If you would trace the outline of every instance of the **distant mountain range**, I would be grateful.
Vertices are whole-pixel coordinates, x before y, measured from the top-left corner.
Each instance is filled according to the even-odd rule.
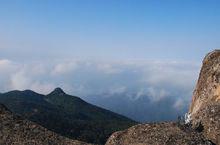
[[[64,92],[61,88],[57,88],[49,94],[45,95],[39,94],[30,90],[20,91],[12,91],[5,93],[0,94],[0,102],[10,109],[13,113],[17,114],[46,128],[57,133],[70,138],[79,140],[84,141],[89,143],[104,144],[109,136],[116,131],[125,129],[137,123],[134,121],[128,118],[88,103],[78,97],[69,95]]]

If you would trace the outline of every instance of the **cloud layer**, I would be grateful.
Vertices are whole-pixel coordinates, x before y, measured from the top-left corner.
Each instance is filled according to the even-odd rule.
[[[92,98],[94,103],[96,100],[118,96],[131,101],[139,100],[144,97],[147,97],[148,101],[155,103],[169,99],[174,100],[172,106],[174,109],[181,110],[188,104],[191,98],[192,91],[198,75],[199,68],[199,64],[187,62],[165,61],[148,61],[144,60],[128,61],[99,61],[77,60],[61,60],[29,62],[23,63],[5,59],[0,59],[0,82],[1,80],[0,89],[1,92],[18,89],[18,90],[31,89],[40,93],[47,94],[56,87],[61,87],[66,91],[71,94],[77,95],[87,100],[91,100],[90,96],[97,96]]]

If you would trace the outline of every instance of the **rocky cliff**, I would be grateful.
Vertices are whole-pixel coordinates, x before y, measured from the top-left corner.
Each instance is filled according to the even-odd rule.
[[[3,105],[0,104],[0,144],[3,145],[87,145],[89,144],[73,140],[60,136],[59,135],[44,128],[32,122],[25,120],[20,117],[13,114]]]
[[[126,130],[114,133],[108,140],[106,144],[109,145],[216,145],[220,145],[220,50],[215,50],[207,55],[203,61],[203,64],[196,87],[193,96],[192,101],[187,118],[186,122],[182,123],[171,123],[173,122],[162,123],[140,124],[141,125],[134,126]]]
[[[209,53],[205,58],[203,61],[203,65],[201,70],[200,73],[198,81],[194,92],[192,102],[190,108],[190,112],[192,116],[192,117],[198,113],[198,111],[205,107],[210,105],[213,103],[219,102],[220,100],[220,50],[214,50],[214,51]]]
[[[194,92],[192,101],[189,112],[191,117],[191,121],[193,125],[194,126],[198,126],[196,125],[201,124],[204,128],[204,132],[203,130],[204,135],[215,143],[220,145],[220,50],[213,50],[215,51],[209,53],[205,58],[203,62],[203,66],[202,66],[198,81]]]

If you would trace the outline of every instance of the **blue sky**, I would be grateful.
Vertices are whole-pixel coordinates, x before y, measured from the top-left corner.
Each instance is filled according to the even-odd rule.
[[[141,121],[147,121],[143,114],[150,111],[161,112],[158,109],[170,115],[168,119],[173,119],[176,115],[186,111],[191,100],[192,93],[197,80],[203,57],[210,51],[220,47],[220,15],[220,0],[101,0],[0,0],[0,92],[4,92],[17,89],[19,90],[30,89],[46,95],[56,87],[61,87],[68,93],[79,96],[93,103]],[[123,106],[129,106],[133,106],[120,110]],[[151,110],[148,109],[148,105],[151,106]],[[159,120],[163,115],[159,114]],[[112,100],[110,104],[108,100]]]
[[[62,0],[1,0],[0,3],[0,57],[9,57],[13,59],[26,58],[31,59],[54,58],[80,58],[103,59],[149,59],[184,60],[201,61],[202,57],[209,51],[219,47],[220,26],[220,11],[218,7],[220,3],[218,0],[186,0],[182,1],[176,0],[157,1],[153,0]]]

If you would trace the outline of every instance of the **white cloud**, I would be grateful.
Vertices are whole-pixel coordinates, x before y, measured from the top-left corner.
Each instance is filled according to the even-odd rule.
[[[10,80],[10,75],[12,72],[16,72],[17,68],[17,67],[12,61],[5,59],[0,59],[0,83],[1,81],[0,86],[0,91],[6,91],[11,88],[9,88]]]
[[[38,64],[40,63],[36,64],[32,64],[31,66],[28,67],[30,68],[29,73],[31,70],[31,74],[36,75],[44,75],[46,72],[47,74],[48,68],[42,64]]]
[[[78,65],[77,66],[77,62],[73,61],[69,62],[63,62],[55,65],[54,68],[51,73],[54,75],[62,75],[68,73],[70,73],[74,71],[74,69],[76,69]]]
[[[105,63],[98,63],[100,64],[96,64],[97,69],[102,72],[108,74],[115,74],[120,73],[121,70],[119,68],[115,67],[111,64]]]
[[[98,105],[108,104],[106,105],[111,107],[116,109],[118,104],[120,109],[123,103],[128,105],[127,111],[124,115],[134,112],[133,116],[137,115],[143,116],[142,113],[149,112],[149,106],[153,110],[164,109],[164,112],[171,110],[171,116],[185,111],[191,99],[192,92],[198,76],[200,66],[197,64],[188,62],[158,61],[123,61],[113,62],[73,60],[62,60],[30,62],[22,63],[5,59],[0,61],[0,92],[4,92],[12,90],[21,90],[30,89],[39,93],[46,94],[50,93],[55,87],[61,87],[70,94],[82,97],[83,99],[87,99],[92,96],[94,96],[94,102],[102,102],[103,104],[93,104]],[[105,99],[110,99],[111,101],[107,103]],[[136,106],[130,107],[130,105],[136,104]],[[140,112],[135,112],[137,108]],[[161,106],[156,106],[161,103]],[[124,102],[118,102],[119,100]]]
[[[111,88],[110,87],[109,91],[111,95],[118,94],[125,93],[127,88],[125,87],[127,86],[115,86]]]
[[[189,98],[198,75],[199,65],[187,62],[180,62],[140,61],[130,61],[110,62],[106,62],[71,60],[43,62],[30,62],[26,64],[11,61],[6,59],[7,60],[0,60],[0,71],[1,91],[16,89],[32,89],[41,93],[48,93],[55,87],[62,87],[70,93],[83,96],[98,94],[117,94],[128,93],[127,97],[131,96],[136,99],[143,96],[148,96],[153,101],[159,101],[167,97],[177,97],[182,98],[184,97]],[[173,106],[178,106],[178,102]]]
[[[23,90],[29,88],[29,86],[31,82],[31,81],[27,76],[26,72],[25,72],[22,70],[16,73],[11,75],[11,81],[10,79],[11,85],[10,83],[10,88],[13,89]]]
[[[11,62],[9,60],[5,59],[0,59],[0,70],[1,70],[8,67],[9,65],[10,67]]]
[[[58,87],[53,84],[54,83],[50,83],[42,82],[44,83],[38,82],[33,82],[30,87],[30,89],[38,92],[43,94],[47,94],[55,88]]]
[[[142,88],[137,91],[135,96],[133,96],[135,95],[131,96],[133,100],[136,100],[142,97],[148,97],[150,101],[154,103],[155,102],[161,101],[163,99],[167,97],[169,97],[170,94],[164,89],[159,88],[155,88],[151,86],[147,86],[144,88]]]
[[[164,98],[169,96],[169,94],[166,90],[162,89],[156,89],[152,87],[148,87],[150,88],[147,88],[147,94],[145,95],[148,95],[150,100],[152,100],[154,102],[160,101],[161,99],[165,99]]]
[[[187,102],[182,99],[183,98],[178,98],[173,105],[174,108],[178,110],[180,110],[184,108],[186,105],[187,107]]]

